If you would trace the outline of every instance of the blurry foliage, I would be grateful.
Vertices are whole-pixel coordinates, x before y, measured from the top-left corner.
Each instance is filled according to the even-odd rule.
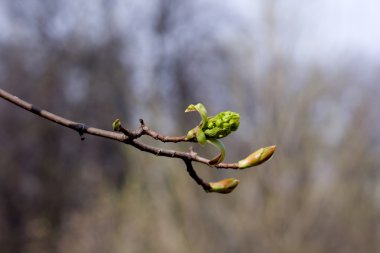
[[[276,157],[267,165],[240,173],[210,170],[205,165],[195,169],[209,177],[244,177],[244,183],[230,196],[204,194],[185,173],[181,161],[154,157],[109,141],[90,137],[81,142],[78,135],[40,119],[0,100],[0,252],[282,252],[379,252],[380,246],[379,157],[378,87],[379,75],[364,79],[355,70],[355,64],[329,70],[317,65],[299,66],[292,64],[291,55],[279,49],[273,2],[267,2],[262,11],[267,18],[261,35],[267,40],[265,51],[268,58],[260,59],[262,47],[248,43],[247,27],[225,9],[187,2],[164,0],[158,1],[144,13],[132,11],[142,7],[136,1],[127,1],[124,5],[119,1],[19,1],[3,0],[0,7],[12,22],[10,37],[0,37],[0,86],[42,107],[72,119],[110,130],[113,119],[119,117],[136,127],[138,117],[142,117],[154,128],[166,134],[185,134],[189,127],[199,122],[198,118],[183,114],[184,107],[194,101],[206,101],[211,114],[228,109],[239,111],[242,117],[239,134],[226,138],[226,147],[231,151],[225,159],[233,161],[248,155],[246,151],[276,143],[279,147]],[[228,24],[234,39],[227,40],[221,36],[221,27]],[[141,49],[142,42],[152,44],[149,58]],[[197,152],[214,152],[197,146]],[[122,7],[130,17],[123,18]]]

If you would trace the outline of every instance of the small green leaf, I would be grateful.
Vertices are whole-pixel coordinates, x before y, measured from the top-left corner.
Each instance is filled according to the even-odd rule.
[[[204,145],[207,141],[206,137],[204,133],[201,128],[198,128],[196,135],[196,136],[198,143],[201,143],[199,144]]]
[[[225,148],[223,144],[220,140],[216,139],[209,139],[206,141],[218,148],[220,152],[219,155],[218,155],[209,161],[210,166],[211,165],[215,165],[220,163],[224,160],[225,156]]]
[[[207,123],[207,120],[208,116],[207,111],[204,105],[200,103],[199,103],[195,105],[192,105],[194,104],[189,105],[185,111],[186,112],[198,111],[202,119],[201,128]]]

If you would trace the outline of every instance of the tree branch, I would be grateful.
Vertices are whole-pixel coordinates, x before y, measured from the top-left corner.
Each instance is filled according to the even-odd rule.
[[[89,126],[82,123],[76,122],[37,107],[1,89],[0,90],[0,97],[22,108],[43,118],[60,125],[74,130],[79,133],[82,141],[85,134],[93,135],[117,141],[130,145],[142,151],[150,153],[159,156],[182,159],[185,163],[188,172],[194,181],[201,186],[207,192],[230,193],[240,181],[232,178],[226,179],[216,182],[205,182],[197,175],[193,167],[192,162],[196,162],[220,169],[243,169],[259,165],[271,158],[276,148],[275,145],[260,149],[256,151],[237,163],[222,163],[214,164],[216,159],[209,159],[197,155],[192,148],[187,152],[168,149],[163,149],[148,145],[137,140],[141,136],[146,135],[162,142],[197,142],[197,138],[187,139],[187,136],[168,136],[162,135],[148,127],[142,119],[140,119],[140,127],[133,131],[124,128],[118,119],[114,121],[113,126],[114,131],[110,131]]]
[[[191,160],[184,159],[183,162],[184,160],[187,170],[188,174],[193,178],[195,182],[203,188],[205,192],[210,192],[210,191],[212,188],[209,183],[207,183],[200,178],[197,174],[193,168]]]
[[[200,156],[193,152],[183,152],[174,150],[162,149],[151,146],[136,140],[143,135],[147,135],[163,142],[194,142],[194,140],[185,140],[185,136],[181,136],[177,137],[173,136],[164,136],[148,128],[142,119],[139,120],[141,125],[136,131],[131,131],[124,128],[121,129],[122,133],[100,129],[70,120],[45,110],[39,108],[1,89],[0,90],[0,97],[16,105],[41,117],[65,127],[71,128],[80,134],[81,136],[85,134],[93,135],[114,140],[128,144],[142,151],[151,153],[157,156],[161,156],[184,159],[209,165],[210,160]],[[211,166],[214,167],[224,169],[239,169],[238,164],[236,163],[219,163],[221,164]]]
[[[96,128],[87,126],[85,124],[76,122],[62,117],[47,111],[39,108],[1,89],[0,90],[0,97],[20,107],[37,115],[50,121],[58,124],[72,129],[76,131],[81,135],[88,134],[110,139],[117,140],[123,142],[128,137],[120,133],[108,131],[101,129]]]

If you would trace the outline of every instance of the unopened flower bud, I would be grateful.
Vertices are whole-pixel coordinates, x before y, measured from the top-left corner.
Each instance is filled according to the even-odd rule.
[[[207,122],[208,123],[204,125],[202,129],[207,137],[208,138],[221,138],[225,137],[231,133],[232,131],[236,131],[238,129],[240,122],[239,123],[240,117],[241,116],[237,113],[229,111],[224,111],[226,112],[221,112],[214,116],[208,118]]]
[[[209,184],[211,188],[209,191],[210,192],[215,192],[225,194],[227,194],[231,192],[236,188],[240,181],[236,179],[232,178],[227,178],[229,179],[224,179],[220,181],[216,182],[210,182]]]
[[[259,165],[265,162],[271,158],[274,153],[276,149],[276,147],[274,144],[273,146],[265,147],[266,148],[261,148],[250,155],[243,160],[239,161],[238,164],[240,169],[243,169]]]

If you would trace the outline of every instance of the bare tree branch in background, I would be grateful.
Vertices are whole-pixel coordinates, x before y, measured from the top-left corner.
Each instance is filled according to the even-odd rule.
[[[259,165],[270,159],[275,151],[276,147],[271,146],[257,150],[246,158],[236,163],[221,163],[224,157],[224,147],[216,138],[207,140],[220,148],[221,152],[217,157],[210,159],[197,155],[192,148],[187,152],[168,149],[161,149],[148,145],[137,140],[140,136],[146,135],[163,142],[193,142],[197,141],[201,144],[206,143],[206,137],[200,126],[196,126],[194,129],[190,130],[187,136],[168,136],[162,135],[146,126],[143,120],[140,118],[140,126],[136,131],[131,131],[122,127],[119,119],[115,120],[113,124],[114,132],[88,126],[84,124],[73,121],[39,108],[1,89],[0,90],[0,97],[24,109],[50,121],[54,122],[62,126],[70,128],[78,132],[82,140],[84,140],[83,134],[89,134],[118,141],[132,146],[142,151],[150,153],[155,155],[182,159],[186,166],[188,172],[192,179],[203,188],[206,192],[229,193],[235,189],[239,182],[239,180],[232,178],[224,179],[217,182],[206,182],[198,176],[192,166],[192,162],[198,162],[220,169],[243,169]],[[193,111],[197,110],[201,115],[203,119],[201,126],[209,121],[212,126],[212,117],[207,117],[207,112],[201,103],[195,106],[191,104],[186,111]],[[227,133],[222,134],[219,132],[219,138],[223,138],[231,132],[231,130]],[[222,130],[219,125],[207,130],[214,130],[218,127]],[[199,105],[203,107],[199,109]]]

